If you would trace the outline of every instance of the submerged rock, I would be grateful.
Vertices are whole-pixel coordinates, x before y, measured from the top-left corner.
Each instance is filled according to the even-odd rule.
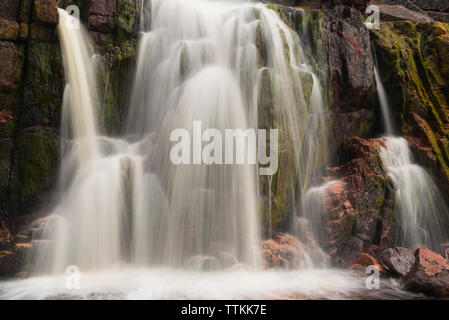
[[[440,255],[428,249],[422,248],[416,250],[415,255],[416,260],[409,274],[404,277],[405,287],[407,290],[421,292],[427,295],[439,297],[445,296],[449,296],[449,262]]]

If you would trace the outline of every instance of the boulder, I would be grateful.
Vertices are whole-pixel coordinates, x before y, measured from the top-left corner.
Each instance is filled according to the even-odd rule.
[[[59,16],[56,3],[56,0],[35,0],[34,3],[32,15],[32,20],[41,24],[46,25],[53,26],[57,25],[59,20]]]
[[[380,255],[380,260],[385,267],[391,272],[397,275],[402,276],[406,276],[410,271],[415,262],[414,250],[407,248],[398,247],[394,248],[389,248],[384,250]]]
[[[449,296],[449,262],[440,255],[428,249],[422,248],[415,251],[415,262],[408,275],[404,277],[405,289],[416,292],[420,292],[430,296],[440,297]]]
[[[349,269],[352,270],[358,271],[365,272],[368,267],[370,266],[374,266],[378,268],[380,272],[384,273],[388,272],[386,270],[375,258],[368,254],[364,253],[354,262],[352,264]]]

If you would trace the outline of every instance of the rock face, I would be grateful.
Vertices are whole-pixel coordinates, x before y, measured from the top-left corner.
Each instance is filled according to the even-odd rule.
[[[406,287],[408,290],[422,292],[428,295],[440,297],[445,296],[449,296],[449,265],[448,261],[438,254],[427,249],[418,249],[415,254],[416,260],[409,274],[404,278]]]
[[[421,164],[428,168],[439,180],[439,186],[449,193],[449,155],[448,142],[449,114],[448,96],[449,62],[446,54],[449,50],[449,25],[438,22],[421,23],[416,25],[411,22],[387,22],[382,24],[381,30],[372,30],[372,36],[379,64],[379,67],[395,118],[400,126],[401,132],[412,144],[412,148]]]
[[[0,0],[0,174],[0,221],[12,219],[16,216],[29,212],[30,208],[46,203],[47,193],[54,185],[58,165],[59,153],[58,133],[65,80],[62,58],[56,27],[59,21],[56,0]],[[107,82],[108,91],[99,93],[105,99],[101,118],[104,131],[114,133],[118,132],[125,115],[134,62],[138,22],[137,0],[106,0],[98,1],[62,0],[57,3],[62,8],[76,4],[80,9],[83,21],[92,31],[92,37],[104,59],[104,66],[99,72],[104,85],[99,86],[103,92]]]
[[[322,243],[325,249],[331,256],[335,264],[350,266],[364,253],[375,254],[381,250],[387,248],[393,244],[394,227],[392,214],[393,198],[383,166],[378,154],[384,140],[367,140],[359,138],[349,140],[340,152],[343,156],[343,165],[329,169],[330,176],[324,179],[328,181],[336,181],[330,185],[323,202],[323,213],[328,221],[325,234]]]

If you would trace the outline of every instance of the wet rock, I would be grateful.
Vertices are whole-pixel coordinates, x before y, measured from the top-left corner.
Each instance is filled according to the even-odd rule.
[[[449,244],[445,244],[447,245],[443,245],[442,249],[443,257],[445,257],[449,262]]]
[[[410,273],[404,278],[405,288],[410,291],[421,292],[427,295],[439,297],[449,296],[449,262],[440,255],[428,249],[417,249],[415,253],[415,263],[411,269]]]
[[[17,39],[19,34],[19,25],[16,21],[3,19],[0,19],[0,40],[2,40],[13,41]]]
[[[139,13],[137,4],[136,0],[117,0],[117,26],[119,31],[119,35],[125,36],[126,34],[136,36],[139,28]]]
[[[347,141],[340,152],[342,166],[329,168],[329,176],[324,178],[325,181],[331,181],[323,201],[323,213],[326,217],[327,222],[323,246],[331,256],[335,264],[349,267],[364,253],[374,254],[392,245],[394,237],[394,231],[392,213],[393,201],[394,197],[388,186],[388,178],[378,154],[383,143],[382,139],[365,140],[357,137]]]
[[[24,81],[24,98],[20,113],[21,121],[23,126],[31,126],[40,125],[56,127],[59,126],[64,84],[64,80],[61,51],[59,45],[55,43],[42,42],[33,40],[29,42],[28,46],[27,65],[27,71]]]
[[[380,255],[380,260],[385,267],[390,271],[395,274],[401,276],[406,276],[410,271],[415,262],[414,250],[407,248],[398,247],[394,248],[389,248],[383,251]]]
[[[105,33],[113,31],[115,27],[115,19],[112,17],[103,16],[97,15],[90,15],[88,19],[88,29],[94,31],[105,32]]]
[[[365,272],[368,267],[373,266],[377,267],[378,268],[380,272],[384,273],[388,272],[386,270],[375,258],[368,254],[364,253],[351,265],[349,269],[352,270]]]
[[[116,1],[118,0],[89,0],[88,7],[88,15],[112,16],[115,14],[116,10]]]
[[[428,11],[432,11],[449,12],[449,2],[446,0],[410,0],[411,2],[415,4],[422,9]]]
[[[275,235],[273,239],[268,240],[263,243],[262,248],[264,259],[264,263],[266,268],[290,268],[296,265],[300,259],[304,256],[304,252],[301,248],[301,243],[297,239],[290,235],[286,234],[279,234]]]
[[[405,136],[412,136],[419,139],[420,147],[432,148],[432,153],[423,154],[416,159],[418,164],[424,166],[438,178],[437,185],[449,193],[449,161],[447,129],[449,125],[448,81],[449,77],[449,61],[447,53],[449,49],[449,30],[446,24],[439,22],[428,22],[416,24],[406,21],[402,22],[383,22],[380,30],[372,30],[372,38],[379,64],[379,68],[392,108],[392,114],[398,121],[400,129]],[[420,162],[430,154],[435,160],[431,167],[425,162]]]
[[[20,1],[16,0],[0,0],[0,18],[5,19],[15,20],[17,16],[17,14],[19,10]]]
[[[56,0],[35,0],[33,6],[32,21],[40,23],[44,25],[53,26],[57,25],[58,21],[59,21],[59,17],[57,9]]]
[[[424,13],[413,11],[402,6],[392,5],[378,5],[381,14],[380,18],[382,22],[389,21],[402,21],[407,20],[412,21],[415,23],[432,21],[431,17]]]
[[[53,128],[39,126],[35,126],[24,129],[19,133],[16,152],[16,161],[17,173],[16,180],[13,184],[13,192],[18,194],[19,198],[18,201],[22,209],[26,208],[32,204],[36,203],[41,195],[52,187],[55,180],[58,164],[58,137],[56,132]]]
[[[330,84],[331,88],[333,109],[340,111],[338,112],[350,111],[367,106],[374,95],[374,68],[369,32],[363,22],[361,12],[347,6],[340,5],[324,11],[329,18],[324,27],[328,30],[330,42],[329,61],[331,76]]]
[[[46,26],[36,23],[32,23],[30,27],[30,39],[33,40],[47,42],[55,42],[57,41],[57,37],[55,28]]]

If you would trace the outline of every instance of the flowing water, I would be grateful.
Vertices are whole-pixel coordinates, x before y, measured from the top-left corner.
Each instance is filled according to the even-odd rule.
[[[280,145],[288,149],[293,158],[299,197],[307,205],[307,200],[322,189],[312,187],[312,181],[327,157],[327,118],[319,81],[302,50],[298,35],[279,19],[276,13],[260,4],[244,2],[193,0],[153,0],[139,2],[141,17],[141,33],[128,121],[123,138],[110,138],[98,129],[97,118],[100,111],[96,83],[98,63],[85,30],[67,28],[70,17],[61,9],[59,30],[67,78],[61,127],[63,152],[59,201],[47,224],[46,233],[31,257],[33,278],[0,284],[0,298],[272,298],[319,298],[404,297],[395,283],[385,283],[386,291],[368,292],[365,288],[365,278],[350,273],[330,270],[261,271],[259,204],[260,200],[258,166],[250,164],[228,165],[207,165],[196,162],[193,152],[193,165],[175,165],[169,160],[171,131],[182,127],[195,137],[194,121],[201,121],[202,130],[280,128]],[[65,289],[64,272],[68,264],[80,267],[82,290],[76,292]],[[317,217],[309,216],[315,234],[320,232]],[[265,107],[272,118],[268,122],[260,115]],[[261,96],[268,91],[271,97],[262,103]]]
[[[427,247],[439,252],[443,244],[449,240],[448,234],[446,230],[447,221],[443,217],[447,215],[448,209],[446,202],[429,174],[421,167],[414,163],[411,151],[407,142],[404,138],[392,136],[393,127],[388,98],[378,71],[376,67],[375,74],[379,100],[388,136],[385,137],[385,146],[381,149],[380,154],[389,175],[395,187],[395,213],[398,220],[396,224],[396,237],[395,242],[397,246],[410,247]]]

